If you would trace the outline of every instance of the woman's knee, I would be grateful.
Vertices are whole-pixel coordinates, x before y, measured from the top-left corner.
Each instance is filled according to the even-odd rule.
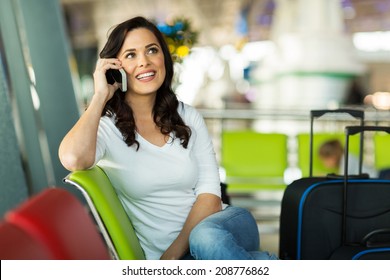
[[[189,239],[190,247],[200,247],[204,248],[204,246],[207,246],[215,244],[217,238],[220,234],[220,230],[216,224],[208,222],[202,222],[193,228],[193,229],[190,234]]]
[[[230,233],[220,227],[216,224],[208,222],[204,222],[197,225],[191,232],[189,239],[189,244],[191,255],[196,259],[213,259],[217,253],[224,249],[227,246],[225,246],[229,239],[233,239]]]

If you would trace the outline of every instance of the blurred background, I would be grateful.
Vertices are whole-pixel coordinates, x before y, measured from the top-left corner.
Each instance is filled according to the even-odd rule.
[[[313,109],[357,108],[365,111],[367,123],[389,125],[390,93],[390,0],[148,0],[1,0],[0,6],[0,174],[2,181],[0,188],[0,213],[4,213],[30,196],[51,185],[63,186],[62,180],[68,173],[59,163],[57,153],[59,143],[65,134],[76,121],[93,95],[92,75],[98,55],[112,26],[134,16],[141,15],[154,21],[165,35],[176,62],[174,87],[179,99],[198,108],[206,120],[221,167],[221,180],[228,184],[228,192],[234,204],[249,208],[259,221],[261,231],[271,239],[270,251],[276,251],[280,202],[285,186],[293,180],[308,175],[308,153],[309,112]],[[365,158],[368,164],[378,169],[390,166],[390,152],[385,141],[369,135],[365,150]],[[354,121],[339,115],[336,119],[319,122],[316,132],[342,134],[344,126]],[[246,132],[244,136],[233,136],[237,132]]]
[[[186,0],[182,1],[167,0],[141,1],[116,0],[112,1],[61,0],[66,22],[67,33],[82,81],[82,92],[88,99],[88,76],[93,68],[97,51],[101,49],[107,37],[107,32],[113,25],[135,15],[143,15],[155,20],[160,25],[173,25],[180,19],[189,21],[189,30],[199,33],[189,56],[182,62],[178,73],[180,84],[177,91],[183,100],[198,106],[214,108],[225,108],[227,103],[251,102],[252,107],[276,108],[337,106],[344,102],[361,105],[363,96],[379,91],[387,90],[389,38],[389,1],[377,0],[331,0],[327,1],[315,0],[311,1],[295,0],[197,1]],[[213,92],[211,100],[201,96],[207,96],[209,91]],[[298,96],[306,97],[305,104],[299,100]]]

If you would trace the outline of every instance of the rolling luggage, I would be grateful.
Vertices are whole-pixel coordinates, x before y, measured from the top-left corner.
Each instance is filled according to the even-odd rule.
[[[323,260],[332,258],[336,259],[341,258],[340,254],[344,255],[343,251],[348,251],[348,246],[342,246],[344,242],[343,228],[347,224],[348,230],[346,235],[348,243],[360,243],[362,239],[380,225],[380,229],[390,228],[390,180],[367,179],[369,177],[361,172],[362,168],[363,135],[361,133],[360,144],[360,159],[359,174],[354,176],[348,176],[348,214],[343,218],[344,204],[344,176],[337,176],[333,175],[321,177],[312,177],[312,170],[310,166],[310,176],[295,181],[286,188],[282,201],[280,220],[280,232],[279,255],[280,259],[312,259]],[[357,118],[361,118],[361,128],[363,123],[364,113],[360,111],[350,110],[338,110],[332,111],[327,110],[323,111],[311,111],[311,120],[310,161],[312,165],[313,150],[312,142],[313,134],[313,119],[328,113],[347,113]],[[353,246],[356,250],[360,246]]]
[[[372,260],[390,260],[390,216],[388,213],[390,210],[389,192],[390,194],[390,183],[386,184],[387,180],[383,180],[384,184],[378,184],[376,181],[380,182],[380,180],[369,179],[358,181],[362,188],[359,200],[359,193],[356,197],[349,197],[358,192],[354,183],[350,183],[348,179],[347,172],[345,172],[343,182],[343,202],[342,229],[341,236],[342,242],[341,246],[334,251],[329,259],[343,260],[341,259],[351,260],[361,259]],[[365,126],[352,126],[346,128],[345,158],[348,158],[349,136],[359,133],[361,134],[365,131],[384,131],[390,134],[390,127]],[[345,170],[348,170],[348,160],[345,160]],[[369,185],[372,181],[372,186]]]

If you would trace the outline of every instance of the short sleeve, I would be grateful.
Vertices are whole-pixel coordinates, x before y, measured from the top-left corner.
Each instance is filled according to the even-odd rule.
[[[219,169],[212,141],[202,115],[193,107],[184,104],[181,114],[186,124],[190,126],[192,133],[190,141],[193,155],[195,156],[198,168],[198,181],[195,190],[195,194],[198,195],[202,193],[210,193],[221,197],[221,191],[219,173]]]
[[[104,156],[109,142],[109,131],[111,130],[111,126],[115,124],[113,124],[113,119],[106,116],[105,116],[100,119],[97,135],[97,139],[96,148],[94,167]]]

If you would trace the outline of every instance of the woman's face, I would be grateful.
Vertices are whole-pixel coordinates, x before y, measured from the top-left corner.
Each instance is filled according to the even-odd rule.
[[[157,39],[152,32],[145,28],[138,28],[127,33],[125,40],[117,56],[127,74],[128,80],[128,92],[142,95],[155,94],[164,81],[166,74],[164,59],[164,55],[160,45]]]

